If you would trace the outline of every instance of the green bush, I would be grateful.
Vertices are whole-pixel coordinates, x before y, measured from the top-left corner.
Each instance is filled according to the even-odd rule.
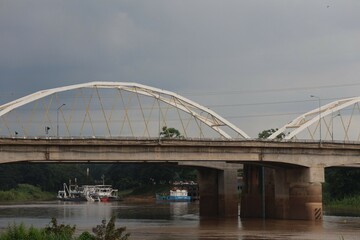
[[[44,231],[31,227],[27,229],[23,224],[18,225],[14,224],[13,225],[9,225],[5,232],[1,233],[0,236],[0,240],[17,240],[21,239],[32,240],[53,240],[46,237]]]
[[[115,221],[116,217],[112,216],[108,223],[106,225],[106,220],[103,220],[101,225],[97,225],[94,229],[93,227],[93,233],[95,233],[95,240],[125,240],[129,239],[130,235],[129,233],[123,235],[127,228],[123,227],[115,229]]]
[[[56,219],[52,217],[50,224],[43,229],[38,229],[33,227],[27,228],[22,224],[18,225],[14,223],[13,225],[9,225],[6,230],[0,233],[0,240],[128,240],[130,235],[129,233],[124,233],[126,229],[125,227],[115,228],[115,216],[113,216],[107,224],[105,219],[104,221],[103,219],[102,224],[97,226],[93,229],[94,235],[88,232],[84,232],[79,235],[79,237],[74,237],[76,226],[65,225],[63,224],[58,224]]]
[[[58,225],[57,222],[56,218],[52,218],[50,224],[44,229],[46,234],[51,235],[57,236],[61,236],[67,239],[71,239],[73,235],[75,232],[76,227],[75,225],[71,227],[70,225],[63,225],[65,224]]]
[[[38,187],[33,186],[28,184],[19,184],[16,189],[11,189],[7,191],[0,191],[0,201],[4,202],[9,201],[24,201],[43,200],[49,200],[54,199],[54,194],[46,192],[40,191],[42,190]]]
[[[349,209],[360,209],[360,195],[356,195],[356,196],[345,197],[342,199],[330,201],[325,205],[328,207],[334,208]]]
[[[94,236],[90,233],[86,231],[82,233],[76,240],[96,240],[96,237]]]

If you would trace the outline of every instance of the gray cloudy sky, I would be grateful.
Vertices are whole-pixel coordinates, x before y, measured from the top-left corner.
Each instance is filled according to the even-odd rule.
[[[84,0],[51,1],[47,0],[0,0],[0,104],[42,89],[92,81],[119,81],[140,83],[176,92],[211,108],[237,125],[254,138],[263,129],[279,127],[304,112],[317,107],[317,102],[309,97],[311,94],[319,96],[324,103],[340,98],[359,95],[360,85],[360,0],[253,0],[249,1],[235,0],[116,0],[112,1]]]

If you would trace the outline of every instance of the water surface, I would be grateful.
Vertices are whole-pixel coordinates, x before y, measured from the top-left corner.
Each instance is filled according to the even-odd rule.
[[[360,217],[352,216],[324,216],[323,221],[268,220],[256,219],[207,219],[199,218],[199,209],[197,203],[131,203],[127,202],[111,203],[75,203],[54,201],[28,204],[0,205],[0,228],[4,229],[11,223],[23,223],[28,226],[45,227],[50,221],[51,217],[56,217],[60,223],[76,225],[78,233],[84,231],[91,231],[92,227],[100,224],[102,219],[109,219],[114,213],[117,217],[116,226],[127,226],[127,231],[131,233],[131,239],[136,240],[144,239],[157,240],[178,240],[182,239],[195,240],[232,240],[269,239],[307,239],[311,240],[328,239],[360,239]]]

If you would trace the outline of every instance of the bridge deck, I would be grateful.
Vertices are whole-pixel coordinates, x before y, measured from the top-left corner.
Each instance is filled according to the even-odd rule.
[[[22,161],[37,162],[41,161],[52,162],[133,162],[137,161],[156,162],[207,161],[214,161],[240,163],[255,162],[259,164],[289,164],[308,167],[317,165],[325,167],[341,165],[348,165],[357,166],[360,162],[360,143],[333,142],[295,141],[288,142],[257,140],[216,140],[154,139],[142,139],[128,138],[124,139],[90,138],[83,139],[77,138],[63,138],[59,139],[41,138],[32,139],[26,138],[0,138],[1,163]]]

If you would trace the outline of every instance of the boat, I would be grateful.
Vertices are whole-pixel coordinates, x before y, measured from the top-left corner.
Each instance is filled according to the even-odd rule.
[[[83,194],[83,188],[82,188],[75,184],[76,185],[69,184],[69,187],[65,182],[63,185],[63,190],[59,190],[57,195],[57,199],[59,200],[66,201],[87,201],[86,197]]]
[[[93,190],[90,194],[90,197],[96,201],[105,202],[120,201],[121,199],[118,195],[118,191],[117,189],[113,189],[111,185],[95,185]]]
[[[156,200],[159,201],[191,201],[191,196],[188,196],[188,191],[185,189],[179,190],[181,189],[173,189],[172,191],[171,189],[169,194],[165,193],[156,194]]]
[[[111,185],[84,185],[80,187],[76,185],[69,185],[69,188],[64,182],[63,186],[63,190],[59,190],[57,195],[57,199],[64,201],[78,201],[101,202],[106,202],[121,201],[121,199],[118,195],[118,189],[113,189]]]

